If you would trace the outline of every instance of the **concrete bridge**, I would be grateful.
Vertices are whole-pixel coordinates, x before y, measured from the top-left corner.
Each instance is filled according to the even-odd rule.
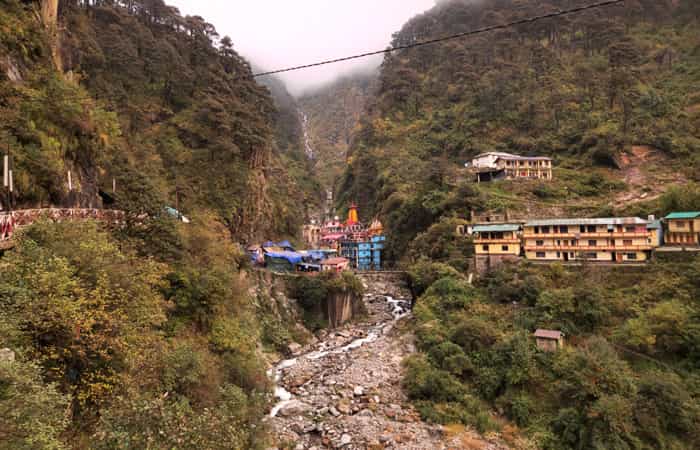
[[[39,220],[45,219],[56,222],[71,221],[96,220],[116,224],[123,222],[124,218],[124,212],[115,210],[93,209],[65,208],[47,208],[45,209],[36,209],[20,210],[9,212],[4,212],[0,211],[0,250],[4,250],[14,246],[13,236],[17,230],[23,227],[28,226]]]

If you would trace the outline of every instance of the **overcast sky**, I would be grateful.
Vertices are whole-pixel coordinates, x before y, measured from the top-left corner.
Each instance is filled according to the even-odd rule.
[[[382,49],[389,44],[393,33],[399,30],[407,20],[433,6],[436,0],[196,0],[165,0],[170,4],[178,7],[183,15],[199,15],[216,27],[221,36],[228,35],[233,39],[236,50],[264,69],[269,70],[311,63],[322,60]],[[371,65],[375,67],[381,63],[382,57],[376,57],[371,60],[364,59],[296,72],[281,76],[293,93],[297,95],[306,89],[323,84],[339,76]]]

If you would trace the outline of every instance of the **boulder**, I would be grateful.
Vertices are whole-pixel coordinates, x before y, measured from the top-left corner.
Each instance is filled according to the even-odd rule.
[[[287,345],[288,352],[292,355],[297,355],[301,352],[302,348],[301,344],[295,343],[291,343]]]
[[[284,417],[288,417],[303,414],[311,410],[311,406],[298,400],[295,400],[290,402],[284,406],[280,409],[279,414]]]
[[[2,348],[4,349],[0,349],[0,361],[4,361],[11,362],[15,361],[15,354],[11,349],[7,348]]]

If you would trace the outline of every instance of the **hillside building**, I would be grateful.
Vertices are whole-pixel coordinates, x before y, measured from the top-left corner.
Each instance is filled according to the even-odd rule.
[[[522,228],[522,224],[515,223],[505,224],[489,224],[477,224],[471,229],[474,237],[476,269],[478,273],[483,273],[507,261],[517,260],[521,254],[521,246],[520,235]]]
[[[665,235],[665,244],[671,246],[680,246],[695,247],[700,246],[700,212],[675,212],[668,215],[665,219],[667,223],[667,231]]]
[[[324,272],[331,271],[336,273],[340,273],[348,269],[350,264],[349,260],[345,258],[336,257],[327,259],[320,262],[321,271]]]
[[[322,233],[322,228],[313,222],[310,224],[304,225],[302,232],[304,241],[309,247],[314,248],[318,247],[321,241]]]
[[[534,334],[538,349],[548,352],[553,352],[562,349],[564,346],[564,339],[565,335],[561,331],[541,329],[537,329]]]
[[[649,227],[650,222],[637,217],[627,218],[563,219],[537,220],[525,222],[523,236],[525,256],[528,260],[539,261],[580,261],[628,263],[644,262],[650,259],[652,250],[659,246],[655,240],[661,231]]]
[[[474,173],[477,182],[487,182],[502,179],[528,179],[553,180],[552,166],[552,159],[548,157],[533,157],[521,156],[500,152],[489,152],[477,156],[465,166]]]

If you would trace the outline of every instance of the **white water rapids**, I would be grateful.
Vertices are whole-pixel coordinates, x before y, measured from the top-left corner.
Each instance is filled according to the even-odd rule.
[[[294,402],[292,393],[286,390],[281,384],[282,377],[285,370],[295,366],[300,359],[315,360],[321,359],[329,355],[348,352],[356,349],[375,341],[381,336],[387,333],[392,329],[395,322],[410,314],[410,301],[399,299],[395,299],[390,296],[384,296],[388,305],[391,307],[392,320],[379,322],[370,328],[366,336],[352,341],[346,345],[330,348],[328,342],[321,342],[315,350],[295,358],[284,360],[280,362],[273,368],[268,371],[268,375],[274,382],[274,397],[280,401],[271,409],[270,416],[275,417],[284,408]]]

